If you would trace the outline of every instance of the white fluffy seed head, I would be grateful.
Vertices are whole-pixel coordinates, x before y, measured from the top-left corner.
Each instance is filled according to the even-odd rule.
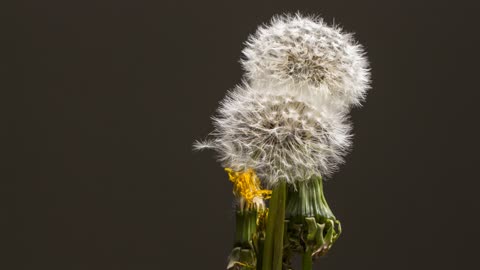
[[[212,133],[213,138],[209,141],[196,143],[195,149],[212,148],[217,151],[222,165],[240,171],[250,168],[254,169],[261,180],[269,187],[273,186],[279,181],[284,181],[293,184],[298,181],[304,181],[315,175],[329,176],[343,160],[344,156],[350,145],[350,127],[344,115],[328,110],[321,111],[297,99],[294,95],[279,94],[273,89],[256,89],[246,86],[239,86],[228,94],[221,104],[218,110],[218,115],[214,120],[215,129]]]
[[[283,88],[295,91],[311,92],[309,96],[315,96],[316,101],[312,101],[312,105],[316,107],[330,106],[342,110],[347,110],[352,106],[361,104],[369,87],[370,76],[368,64],[362,46],[355,42],[352,35],[344,32],[337,26],[329,26],[319,17],[307,17],[298,15],[286,15],[274,17],[269,25],[260,27],[249,39],[243,52],[244,57],[241,62],[246,72],[245,76],[252,86],[260,88],[267,87]]]

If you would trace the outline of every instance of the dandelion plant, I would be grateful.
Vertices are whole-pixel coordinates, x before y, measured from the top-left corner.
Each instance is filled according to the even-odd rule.
[[[362,46],[355,42],[352,35],[344,32],[338,26],[326,24],[320,17],[296,15],[275,16],[268,25],[261,26],[246,42],[241,62],[245,72],[243,83],[228,92],[213,118],[214,129],[207,139],[194,144],[195,149],[212,149],[217,152],[218,160],[225,169],[233,186],[236,209],[236,231],[233,248],[226,269],[246,269],[271,270],[292,269],[291,258],[297,254],[302,255],[302,266],[304,270],[312,269],[313,260],[327,253],[341,234],[341,225],[329,206],[324,193],[323,181],[331,177],[341,163],[351,146],[351,127],[348,116],[350,109],[361,104],[369,88],[370,76],[368,65]]]

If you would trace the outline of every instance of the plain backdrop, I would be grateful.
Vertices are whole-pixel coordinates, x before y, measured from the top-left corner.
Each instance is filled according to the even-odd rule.
[[[479,254],[479,119],[479,8],[471,1],[207,1],[118,1],[19,1],[9,4],[2,2],[1,62],[2,128],[2,176],[0,180],[0,269],[12,270],[19,269],[224,269],[232,244],[234,224],[231,183],[211,152],[192,152],[192,141],[204,138],[212,128],[210,117],[227,91],[242,81],[242,72],[239,60],[244,42],[259,24],[267,22],[274,14],[299,11],[323,16],[327,22],[340,24],[365,46],[372,67],[373,87],[363,108],[353,110],[354,147],[345,164],[326,184],[326,196],[336,215],[342,221],[344,233],[328,255],[315,264],[315,269],[477,269]]]

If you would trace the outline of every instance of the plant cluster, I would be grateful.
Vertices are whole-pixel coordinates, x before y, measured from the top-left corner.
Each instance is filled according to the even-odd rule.
[[[207,140],[194,143],[196,149],[212,149],[216,151],[219,161],[226,170],[233,185],[236,202],[236,231],[233,249],[229,258],[228,269],[253,269],[270,270],[291,269],[291,258],[296,254],[302,254],[303,269],[311,269],[313,260],[327,253],[341,234],[341,226],[328,205],[323,190],[323,179],[330,177],[342,162],[351,145],[351,125],[348,119],[350,109],[361,104],[369,88],[370,74],[363,48],[354,40],[352,35],[344,32],[340,27],[327,25],[320,17],[296,15],[275,16],[268,25],[261,26],[247,41],[241,62],[245,72],[243,84],[236,87],[226,95],[213,119],[214,129]]]

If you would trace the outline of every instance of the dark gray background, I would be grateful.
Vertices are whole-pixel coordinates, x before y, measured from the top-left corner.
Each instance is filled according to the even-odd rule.
[[[2,227],[0,269],[224,269],[231,246],[234,226],[231,187],[227,177],[210,152],[192,153],[191,144],[211,131],[210,117],[225,93],[241,80],[240,53],[247,36],[274,14],[288,11],[321,14],[329,22],[335,21],[356,34],[357,39],[367,48],[373,74],[373,87],[363,108],[351,112],[355,128],[354,148],[341,170],[326,185],[326,195],[334,211],[344,226],[344,233],[331,252],[316,265],[315,269],[474,269],[478,267],[479,236],[478,117],[479,83],[479,8],[466,1],[303,1],[18,1],[4,9],[2,38],[2,114],[8,118],[2,122],[2,154],[7,159],[2,164],[0,219]]]

